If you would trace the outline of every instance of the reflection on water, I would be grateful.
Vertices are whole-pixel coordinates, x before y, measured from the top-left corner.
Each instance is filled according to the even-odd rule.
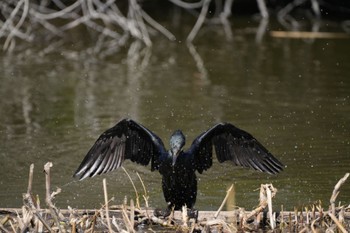
[[[233,39],[229,42],[224,38],[204,36],[196,40],[196,46],[187,46],[180,42],[157,41],[152,49],[146,49],[136,42],[131,48],[135,53],[127,51],[107,60],[91,63],[88,59],[74,60],[74,52],[68,56],[65,52],[40,57],[30,50],[22,57],[2,55],[1,59],[0,118],[0,156],[2,167],[0,171],[0,207],[19,207],[22,202],[22,194],[26,189],[29,164],[35,163],[34,191],[44,198],[44,184],[43,165],[48,161],[53,161],[52,176],[53,187],[62,187],[62,192],[57,198],[57,203],[62,209],[68,206],[98,208],[102,201],[102,178],[107,177],[109,190],[120,204],[125,197],[134,198],[133,187],[121,169],[108,175],[73,183],[71,177],[87,151],[100,133],[124,117],[132,117],[157,133],[167,146],[170,134],[174,129],[181,128],[188,138],[188,144],[197,135],[219,121],[228,121],[252,133],[277,157],[287,166],[281,175],[273,176],[233,167],[229,164],[215,164],[210,170],[199,176],[199,190],[196,207],[206,209],[217,209],[231,183],[235,184],[237,205],[249,208],[257,204],[258,194],[256,190],[261,183],[272,182],[278,189],[276,200],[277,205],[283,204],[288,208],[321,200],[327,204],[336,181],[350,171],[349,138],[350,109],[349,105],[350,75],[350,45],[349,40],[293,40],[272,38],[267,35],[259,35],[258,42],[255,34],[250,34],[248,29],[233,31]],[[145,167],[126,162],[125,164],[140,191],[142,187],[135,172],[141,175],[150,193],[151,206],[164,206],[160,183],[160,175]],[[350,186],[346,184],[341,190],[338,200],[350,203]]]

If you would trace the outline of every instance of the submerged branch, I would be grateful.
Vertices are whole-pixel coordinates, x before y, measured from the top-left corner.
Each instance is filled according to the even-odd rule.
[[[96,48],[107,48],[111,45],[111,51],[104,49],[93,51],[103,57],[113,54],[124,47],[127,40],[138,40],[148,47],[152,46],[153,42],[152,38],[156,32],[173,41],[177,39],[172,32],[146,12],[145,2],[140,0],[130,0],[123,4],[119,1],[111,0],[104,1],[98,0],[77,0],[68,5],[66,1],[58,0],[35,1],[25,0],[18,1],[3,1],[0,5],[1,10],[0,27],[0,39],[4,37],[3,44],[3,50],[11,52],[16,48],[17,41],[23,41],[32,42],[43,38],[47,41],[51,41],[57,37],[62,39],[69,35],[70,31],[75,28],[81,26],[98,34],[105,36],[104,46],[96,46]],[[233,0],[218,1],[206,0],[199,0],[196,2],[189,2],[181,0],[169,0],[171,6],[175,6],[184,9],[197,17],[196,22],[186,38],[187,42],[192,42],[198,35],[199,30],[206,24],[221,24],[228,40],[233,38],[232,27],[227,17],[232,16]],[[300,24],[293,16],[292,12],[297,8],[304,4],[308,0],[292,0],[287,4],[276,12],[276,16],[282,26],[294,30],[299,28]],[[256,0],[262,18],[267,22],[267,18],[271,16],[264,0]],[[316,0],[310,0],[310,10],[314,13],[316,20],[320,18],[321,12],[320,2]],[[215,14],[208,15],[209,7],[215,8]],[[348,30],[346,21],[343,22],[344,30]]]
[[[204,0],[202,8],[199,16],[196,23],[193,28],[189,34],[187,38],[187,42],[192,42],[197,34],[202,25],[203,24],[207,14],[211,0]]]

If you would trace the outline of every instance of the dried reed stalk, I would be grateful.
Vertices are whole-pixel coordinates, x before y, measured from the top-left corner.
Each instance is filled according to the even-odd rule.
[[[111,223],[109,215],[109,209],[108,198],[107,185],[105,177],[103,180],[103,187],[105,203],[106,217],[106,219],[108,227],[109,232],[115,232],[112,230]]]
[[[328,212],[328,214],[335,223],[339,229],[342,233],[346,233],[348,232],[342,225],[338,220],[334,214]]]
[[[28,184],[27,191],[27,193],[23,194],[23,197],[24,207],[26,207],[28,211],[32,212],[37,218],[40,222],[39,221],[40,225],[39,224],[38,229],[42,229],[41,223],[42,224],[46,227],[47,230],[52,231],[51,227],[49,225],[44,219],[38,209],[40,209],[40,206],[38,202],[39,200],[39,198],[35,201],[34,197],[33,199],[32,188],[33,178],[34,168],[34,164],[31,164],[30,167]],[[24,208],[23,208],[24,210],[26,209]],[[32,219],[28,220],[31,221],[31,220]]]
[[[52,203],[52,199],[58,194],[60,193],[60,189],[59,189],[55,192],[51,193],[51,174],[50,169],[53,165],[52,162],[47,162],[44,166],[45,177],[46,183],[45,181],[46,187],[46,196],[45,200],[50,210],[52,216],[60,232],[66,232],[64,228],[61,227],[59,213],[58,215],[59,212],[55,205]]]
[[[272,192],[271,188],[273,189],[272,183],[271,185],[266,185],[265,187],[267,200],[270,220],[270,223],[271,229],[274,229],[276,225],[275,222],[274,215],[273,217],[272,202]]]
[[[345,183],[350,174],[350,173],[346,173],[343,178],[341,178],[335,186],[331,196],[330,201],[331,206],[332,214],[335,215],[335,202],[337,197],[340,192],[339,190],[341,186]]]
[[[247,220],[261,212],[268,206],[268,200],[270,199],[270,200],[276,195],[277,191],[277,189],[272,186],[274,185],[270,184],[266,184],[264,185],[262,184],[260,188],[260,199],[259,206],[253,210],[246,216],[246,220]],[[269,198],[267,196],[267,190],[271,191],[271,198]],[[272,213],[272,210],[271,211]]]
[[[127,171],[122,165],[121,167],[128,177],[133,187],[135,193],[136,199],[136,204],[137,208],[141,209],[139,208],[141,208],[140,206],[139,195],[135,185],[131,177]]]
[[[187,208],[185,204],[183,207],[182,205],[182,223],[183,221],[182,227],[188,228],[186,227],[188,227],[187,222],[188,221]]]
[[[129,217],[127,213],[127,209],[126,205],[123,205],[122,210],[122,214],[124,222],[128,232],[132,232],[133,233],[135,232],[134,227],[134,225],[132,225],[132,222]]]
[[[249,213],[241,209],[234,211],[222,211],[219,207],[220,219],[217,213],[201,211],[200,214],[199,222],[192,222],[190,228],[188,224],[187,207],[183,208],[182,213],[173,211],[169,219],[165,220],[160,219],[153,216],[151,210],[149,216],[144,216],[147,211],[142,210],[136,211],[132,199],[129,210],[126,205],[122,206],[121,210],[110,210],[106,180],[103,181],[104,198],[105,204],[100,210],[59,210],[53,205],[52,200],[60,191],[51,192],[50,170],[52,163],[48,162],[45,166],[46,201],[49,209],[40,209],[39,199],[32,198],[32,189],[34,165],[30,166],[28,185],[27,192],[24,196],[24,206],[20,209],[1,209],[1,212],[8,212],[7,217],[0,220],[0,231],[5,232],[43,231],[43,226],[50,232],[56,231],[65,232],[68,226],[66,222],[59,222],[65,213],[65,218],[69,218],[70,232],[83,231],[93,232],[98,230],[113,232],[112,224],[115,226],[118,232],[135,232],[134,227],[147,220],[159,225],[169,227],[179,227],[179,229],[191,232],[195,230],[210,231],[216,231],[220,229],[226,232],[237,232],[237,230],[253,231],[258,229],[256,225],[251,225],[257,223],[262,214],[262,210],[268,207],[271,230],[278,227],[272,209],[272,199],[278,191],[270,184],[261,185],[260,190],[260,202],[258,207]],[[349,224],[348,220],[350,216],[349,210],[350,206],[335,208],[334,215],[332,209],[328,211],[323,211],[322,205],[312,205],[311,211],[307,208],[303,208],[299,212],[296,208],[293,213],[282,210],[279,227],[281,231],[317,232],[324,230],[333,231],[337,228],[342,233],[348,232]],[[332,197],[334,203],[341,187],[349,176],[348,172],[335,186]],[[115,215],[119,214],[119,220],[124,220],[126,231],[117,222]],[[256,220],[252,223],[247,223],[248,219],[256,215]],[[228,218],[235,215],[233,224],[228,223]],[[239,227],[237,228],[237,219],[241,220]],[[111,221],[109,212],[113,212],[113,216]],[[53,218],[55,222],[49,221],[44,220]],[[231,186],[227,192],[228,194],[233,187]],[[42,224],[41,229],[37,224]]]
[[[136,173],[142,185],[144,192],[143,197],[145,201],[145,207],[148,208],[149,208],[149,206],[148,202],[149,196],[147,190],[143,181],[141,177],[137,171]]]
[[[225,204],[227,200],[230,195],[231,191],[232,192],[234,186],[233,183],[227,191],[226,190],[226,195],[223,201],[222,202],[222,203],[217,211],[214,216],[214,218],[217,218],[220,212]]]

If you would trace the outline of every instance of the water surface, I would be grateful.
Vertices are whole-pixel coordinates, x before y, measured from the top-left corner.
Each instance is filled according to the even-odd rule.
[[[128,54],[126,50],[103,60],[80,53],[69,48],[43,56],[34,48],[17,55],[3,54],[0,58],[0,141],[1,178],[0,183],[0,207],[21,207],[23,194],[26,190],[29,165],[35,163],[34,193],[38,193],[44,203],[44,182],[43,165],[48,161],[53,162],[52,175],[52,187],[62,187],[62,193],[57,196],[56,202],[59,207],[98,208],[103,201],[102,180],[106,176],[110,195],[115,197],[115,203],[123,203],[124,197],[135,198],[131,183],[121,169],[109,174],[80,182],[72,182],[72,175],[86,153],[100,134],[124,117],[130,117],[145,125],[159,135],[167,146],[169,137],[172,131],[179,128],[187,135],[187,147],[197,135],[220,121],[228,121],[252,134],[287,166],[283,173],[273,176],[218,163],[199,177],[199,188],[196,206],[201,209],[213,210],[217,209],[231,184],[235,184],[236,205],[249,209],[258,204],[258,189],[262,183],[272,183],[279,190],[274,203],[290,208],[309,204],[320,200],[327,205],[335,184],[346,172],[350,172],[350,143],[349,139],[350,107],[350,41],[346,39],[327,39],[303,40],[272,38],[268,33],[258,40],[255,32],[258,25],[245,18],[236,20],[232,41],[228,40],[221,30],[205,29],[195,42],[195,47],[187,47],[181,37],[174,43],[162,38],[155,38],[155,45],[149,50],[136,42],[130,46],[141,49],[139,54]],[[156,207],[165,205],[161,190],[160,175],[146,167],[135,165],[128,161],[124,164],[141,193],[142,187],[135,173],[140,174],[149,192],[151,206]],[[349,182],[343,186],[337,200],[350,203],[350,187]]]

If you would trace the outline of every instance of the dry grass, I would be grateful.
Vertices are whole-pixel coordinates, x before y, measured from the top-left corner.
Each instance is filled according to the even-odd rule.
[[[53,203],[54,197],[60,193],[60,188],[52,193],[51,189],[50,170],[52,163],[48,163],[44,165],[45,176],[46,196],[45,200],[47,208],[41,208],[38,199],[33,196],[31,187],[33,177],[34,165],[30,165],[29,179],[27,192],[23,197],[23,206],[19,209],[0,209],[0,228],[2,232],[124,232],[147,231],[206,232],[268,231],[297,232],[350,232],[350,206],[335,206],[336,198],[340,191],[341,186],[345,183],[349,175],[349,172],[336,184],[330,199],[330,204],[325,211],[321,204],[316,204],[308,207],[303,210],[285,211],[276,211],[277,208],[273,206],[273,199],[277,193],[277,189],[270,184],[263,184],[260,188],[260,201],[258,207],[250,211],[245,211],[242,207],[231,211],[221,211],[223,205],[234,190],[232,185],[228,190],[223,203],[216,212],[212,211],[200,211],[197,221],[188,217],[186,211],[176,211],[167,219],[155,217],[152,209],[135,206],[132,199],[129,205],[111,206],[108,198],[107,183],[103,179],[103,187],[105,203],[100,209],[92,210],[83,210],[71,209],[59,210]],[[148,198],[146,189],[143,184],[145,194]]]

